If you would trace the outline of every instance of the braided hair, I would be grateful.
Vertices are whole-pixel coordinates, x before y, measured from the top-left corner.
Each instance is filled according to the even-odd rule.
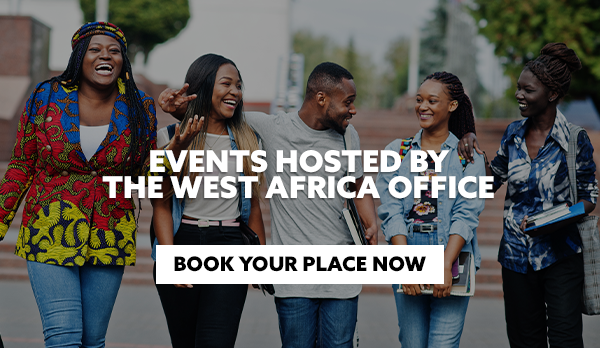
[[[40,83],[34,91],[27,111],[31,116],[35,101],[35,97],[44,83],[57,84],[61,84],[67,88],[78,87],[82,73],[82,63],[93,35],[104,34],[115,38],[119,43],[123,59],[123,65],[119,76],[125,87],[125,97],[128,110],[128,116],[130,135],[130,145],[127,153],[123,153],[123,158],[131,157],[131,164],[127,174],[127,166],[124,166],[124,174],[134,176],[141,172],[145,160],[151,149],[145,146],[145,138],[150,128],[149,119],[141,100],[139,91],[133,78],[131,64],[127,55],[127,44],[121,30],[113,24],[102,22],[87,23],[79,29],[73,37],[72,44],[73,49],[66,69],[61,75],[53,77]],[[58,87],[52,87],[48,96],[48,104],[53,91]]]
[[[449,131],[453,133],[459,140],[466,134],[470,132],[475,133],[475,124],[472,104],[469,97],[465,92],[462,84],[458,77],[451,73],[447,72],[436,72],[427,76],[423,81],[432,80],[441,82],[445,87],[446,93],[450,96],[451,100],[455,100],[458,102],[458,106],[451,114],[449,120]]]
[[[563,43],[548,43],[540,50],[540,56],[526,64],[525,69],[529,69],[541,82],[553,92],[558,93],[557,101],[566,95],[570,86],[572,72],[576,71],[582,68],[582,64],[574,51],[570,49]]]

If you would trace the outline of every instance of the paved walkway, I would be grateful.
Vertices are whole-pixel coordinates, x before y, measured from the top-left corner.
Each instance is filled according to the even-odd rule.
[[[150,286],[123,285],[120,290],[107,335],[107,348],[170,348],[166,324],[155,288]],[[43,347],[43,337],[39,315],[29,283],[25,281],[0,281],[0,332],[7,348]],[[359,329],[360,347],[398,347],[395,303],[391,295],[362,294],[359,301]],[[502,299],[473,298],[469,306],[461,347],[482,347],[493,348],[508,347],[504,324]],[[272,296],[265,297],[257,291],[250,290],[243,315],[236,347],[245,348],[275,348],[280,346],[276,312]],[[584,339],[586,348],[600,347],[600,317],[584,317]]]

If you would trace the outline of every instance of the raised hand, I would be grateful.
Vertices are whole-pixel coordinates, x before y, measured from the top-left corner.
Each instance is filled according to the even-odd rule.
[[[179,157],[180,151],[188,148],[193,140],[199,133],[202,128],[204,121],[204,117],[198,118],[198,115],[195,115],[193,120],[189,118],[187,126],[181,135],[179,125],[178,123],[175,128],[175,133],[168,146],[165,150],[171,150],[176,157]]]
[[[174,114],[172,113],[180,114],[184,114],[187,108],[188,102],[195,99],[198,95],[194,94],[188,96],[184,95],[189,87],[189,84],[185,83],[181,89],[177,90],[169,88],[165,89],[160,95],[158,99],[159,104],[162,110],[167,113]]]

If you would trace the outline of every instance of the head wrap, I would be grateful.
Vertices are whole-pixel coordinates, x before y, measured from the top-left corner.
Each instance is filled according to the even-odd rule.
[[[72,38],[72,50],[83,39],[87,37],[100,34],[109,36],[117,40],[126,50],[127,48],[127,42],[123,32],[115,25],[111,23],[107,22],[92,22],[85,24],[79,28]]]

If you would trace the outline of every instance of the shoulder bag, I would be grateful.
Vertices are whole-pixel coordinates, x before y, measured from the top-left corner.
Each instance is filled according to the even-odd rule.
[[[596,315],[600,314],[600,234],[598,228],[598,216],[588,216],[582,218],[577,225],[582,241],[584,265],[584,284],[582,300],[582,313],[588,315]],[[566,155],[567,159],[571,197],[573,204],[577,203],[576,161],[577,149],[577,140],[580,132],[585,130],[581,127],[571,124],[569,125],[570,135],[568,150]]]

